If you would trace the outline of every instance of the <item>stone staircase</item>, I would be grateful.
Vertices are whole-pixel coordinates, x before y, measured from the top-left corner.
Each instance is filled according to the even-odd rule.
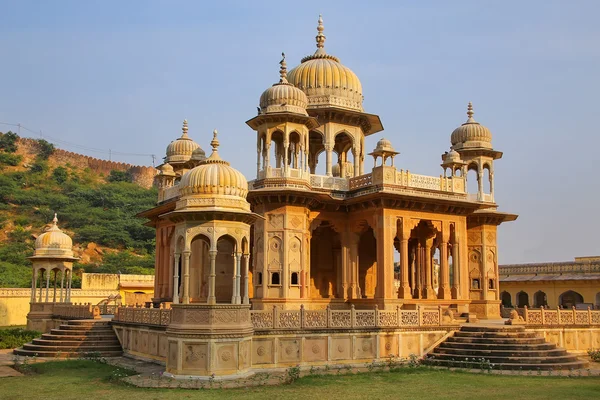
[[[487,368],[489,364],[493,364],[493,369],[510,370],[559,370],[578,369],[587,367],[587,362],[583,361],[552,343],[546,342],[544,338],[533,332],[527,332],[523,326],[510,326],[500,325],[496,326],[470,325],[465,325],[451,337],[449,337],[428,354],[426,359],[428,364],[437,366],[467,368]]]
[[[108,321],[96,320],[71,320],[66,324],[62,325],[57,329],[52,329],[50,333],[43,334],[41,338],[35,339],[30,343],[25,344],[22,348],[15,349],[14,354],[22,356],[39,357],[57,357],[61,358],[74,357],[113,357],[122,355],[122,349],[117,337]]]

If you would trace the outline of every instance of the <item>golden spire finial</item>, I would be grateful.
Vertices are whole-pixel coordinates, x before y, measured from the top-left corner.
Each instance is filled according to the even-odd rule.
[[[319,16],[318,25],[317,29],[318,33],[316,37],[316,44],[318,49],[323,49],[326,38],[326,37],[323,33],[324,29],[322,15],[320,14]]]
[[[286,53],[282,52],[282,59],[280,62],[280,83],[288,83],[287,78],[287,65],[285,59],[285,54]]]
[[[188,138],[188,123],[187,119],[184,119],[183,121],[182,134],[181,138]]]
[[[467,116],[468,114],[468,122],[473,122],[473,114],[474,116],[473,106],[471,102],[469,102],[468,105]]]
[[[58,221],[57,217],[57,213],[54,213],[53,223],[56,227]]]
[[[218,132],[216,129],[213,132],[213,138],[211,142],[210,143],[213,149],[213,152],[217,152],[217,148],[219,147],[219,142],[217,138]]]

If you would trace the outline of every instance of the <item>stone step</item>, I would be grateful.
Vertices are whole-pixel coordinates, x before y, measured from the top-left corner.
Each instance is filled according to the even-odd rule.
[[[118,339],[111,338],[104,340],[86,340],[82,341],[72,340],[57,340],[37,339],[33,339],[32,344],[36,345],[49,346],[59,345],[62,346],[83,346],[81,345],[91,346],[120,345]]]
[[[72,357],[79,357],[86,356],[86,352],[78,352],[46,351],[36,351],[20,348],[14,350],[14,354],[22,356],[35,357],[65,358]],[[122,355],[122,351],[121,350],[117,351],[92,351],[87,354],[88,356],[101,357],[117,357]]]
[[[121,351],[121,345],[115,345],[93,346],[83,344],[85,345],[79,345],[71,346],[60,344],[50,345],[52,346],[31,344],[28,343],[23,345],[23,350],[28,350],[42,352],[50,352],[48,351],[60,352],[64,351],[71,352],[91,352],[102,351],[100,352],[109,351]]]
[[[567,355],[566,350],[562,349],[543,350],[539,351],[531,350],[493,350],[479,349],[475,350],[471,349],[455,348],[448,348],[442,345],[436,349],[436,353],[452,355],[464,355],[470,357],[484,358],[497,357],[550,357],[563,356]]]
[[[61,335],[82,336],[106,336],[115,333],[111,330],[64,330],[61,328],[57,329],[52,329],[50,333],[56,335]]]
[[[547,357],[511,357],[493,356],[483,357],[486,360],[494,364],[541,364],[552,363],[556,364],[561,363],[568,363],[578,361],[578,359],[575,355],[566,354],[566,355]],[[466,361],[466,359],[473,359],[473,356],[468,354],[446,354],[438,353],[437,349],[433,352],[428,354],[429,357],[441,360],[459,360]],[[482,357],[475,357],[478,359]]]
[[[461,332],[506,332],[511,333],[525,332],[525,326],[503,325],[497,325],[499,326],[491,325],[482,326],[480,325],[465,325],[461,327]]]
[[[488,338],[497,339],[518,338],[534,338],[538,335],[534,332],[524,332],[520,331],[514,332],[494,331],[486,332],[481,331],[479,332],[467,332],[459,331],[454,334],[455,337],[476,338]]]
[[[440,344],[440,348],[447,348],[471,350],[513,350],[517,351],[526,350],[536,351],[547,350],[553,350],[557,348],[555,344],[546,342],[540,343],[519,344],[509,343],[505,343],[497,344],[496,342],[490,343],[489,342],[479,343],[455,342],[448,340]]]
[[[541,370],[545,371],[552,370],[565,370],[586,368],[589,364],[584,361],[579,360],[571,362],[535,364],[519,363],[494,363],[493,370]],[[426,360],[429,365],[458,368],[479,369],[481,368],[481,362],[466,362],[447,360],[434,360]]]
[[[110,326],[110,320],[68,320],[68,325],[89,326]]]
[[[58,335],[47,333],[42,335],[41,339],[46,340],[57,340],[80,341],[87,341],[91,340],[96,341],[113,340],[115,337],[114,333],[109,335]]]
[[[92,325],[88,326],[84,325],[60,325],[59,329],[67,331],[111,331],[112,327],[108,325],[104,325],[100,326]]]
[[[463,343],[469,343],[492,344],[516,344],[523,345],[536,344],[540,344],[545,343],[545,339],[542,337],[514,338],[486,338],[468,337],[454,336],[448,338],[448,342]]]

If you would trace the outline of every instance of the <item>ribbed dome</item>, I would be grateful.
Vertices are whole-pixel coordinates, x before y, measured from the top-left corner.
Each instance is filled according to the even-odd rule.
[[[193,151],[191,156],[191,160],[196,161],[202,161],[206,159],[205,151],[200,147],[198,147]]]
[[[72,248],[73,244],[72,239],[58,228],[57,223],[58,222],[56,214],[55,214],[52,227],[37,237],[35,244],[34,257],[54,257],[58,258],[65,257],[73,258],[73,253]]]
[[[172,166],[170,164],[166,163],[159,167],[160,173],[161,175],[170,176],[175,176],[174,170]]]
[[[282,53],[283,58],[280,63],[281,67],[280,72],[280,81],[263,92],[260,98],[260,105],[261,113],[284,112],[290,112],[307,115],[306,108],[308,103],[308,99],[305,93],[301,90],[289,83],[287,79],[287,66],[285,60],[285,54]]]
[[[246,200],[246,196],[248,192],[248,184],[246,179],[243,174],[234,168],[227,162],[221,159],[217,151],[219,143],[216,137],[218,132],[214,130],[214,139],[210,142],[213,148],[213,153],[199,165],[183,175],[179,184],[179,189],[182,200],[187,200],[186,205],[194,203],[195,206],[204,206],[202,202],[194,202],[194,199],[207,199],[206,206],[219,205],[219,200],[228,199],[235,201],[226,204],[235,208],[243,208],[249,210],[249,204]]]
[[[183,125],[182,132],[182,136],[178,139],[170,143],[167,148],[165,162],[169,163],[172,162],[183,162],[187,161],[191,158],[193,151],[200,147],[200,146],[188,137],[188,127],[187,120],[184,120]]]
[[[377,143],[376,147],[374,151],[376,152],[381,151],[393,152],[395,151],[390,141],[384,138],[381,138]]]
[[[334,106],[359,111],[363,111],[362,103],[363,99],[361,83],[355,73],[340,63],[338,58],[327,54],[324,49],[325,36],[321,17],[319,17],[318,34],[316,38],[317,42],[317,50],[313,55],[303,58],[300,65],[291,70],[288,75],[288,81],[305,92],[308,97],[309,107]]]
[[[491,142],[492,138],[492,134],[488,128],[480,124],[473,119],[474,112],[473,111],[472,103],[469,103],[467,112],[468,120],[463,124],[452,132],[451,141],[452,146],[456,148],[463,147],[479,147],[492,148]]]

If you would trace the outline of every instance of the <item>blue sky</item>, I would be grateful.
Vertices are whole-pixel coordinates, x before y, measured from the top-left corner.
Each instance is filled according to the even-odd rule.
[[[315,50],[316,24],[319,12],[324,15],[327,52],[337,56],[361,78],[365,111],[381,115],[385,131],[366,140],[370,149],[381,136],[390,139],[400,153],[396,166],[419,174],[440,175],[440,154],[448,150],[451,131],[466,120],[466,103],[473,101],[476,120],[492,130],[494,147],[505,154],[495,165],[496,198],[501,210],[521,214],[516,222],[500,226],[498,255],[501,263],[569,260],[576,256],[600,254],[598,200],[600,188],[596,165],[600,160],[597,121],[600,86],[600,23],[600,1],[568,1],[307,1],[290,3],[259,1],[0,1],[0,46],[2,53],[0,95],[0,122],[19,123],[53,138],[102,151],[163,155],[167,144],[180,135],[181,121],[188,118],[191,136],[208,151],[213,129],[220,130],[221,154],[250,179],[255,175],[255,134],[244,122],[254,116],[261,92],[277,80],[280,52],[285,51],[290,69]],[[137,164],[152,164],[149,156],[117,156],[112,158]],[[109,155],[62,144],[63,148],[103,158]],[[0,124],[0,132],[15,128]]]

